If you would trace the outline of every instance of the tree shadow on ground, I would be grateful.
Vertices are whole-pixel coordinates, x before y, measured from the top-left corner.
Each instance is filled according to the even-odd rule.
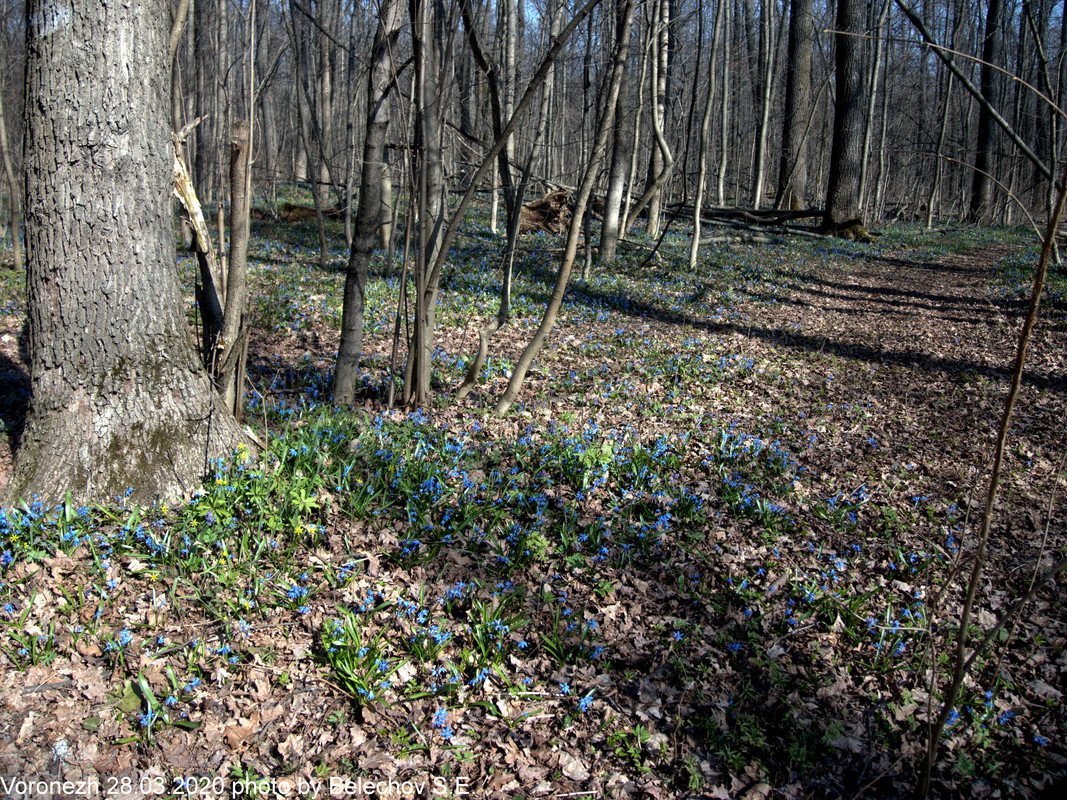
[[[911,367],[934,373],[977,373],[1005,379],[1010,378],[1011,370],[1008,366],[996,367],[975,361],[933,356],[911,348],[877,348],[860,343],[836,341],[824,336],[788,332],[784,330],[726,321],[715,321],[669,311],[633,297],[599,291],[588,286],[569,290],[568,297],[571,301],[602,308],[606,306],[621,314],[670,324],[685,325],[717,335],[739,334],[748,338],[763,340],[777,347],[809,352],[830,354],[851,360]],[[1067,393],[1067,375],[1044,375],[1026,369],[1023,376],[1024,383],[1045,390]]]

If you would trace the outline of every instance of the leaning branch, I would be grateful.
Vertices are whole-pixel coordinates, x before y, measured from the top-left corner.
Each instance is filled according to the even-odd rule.
[[[508,139],[517,126],[520,118],[534,98],[540,86],[545,79],[551,67],[573,32],[581,23],[599,4],[601,0],[590,0],[579,10],[555,40],[545,55],[538,70],[531,79],[523,96],[520,100],[503,130],[491,149],[487,152],[458,205],[443,235],[440,248],[431,273],[431,285],[435,285],[448,255],[449,250],[457,235],[460,225],[478,187],[490,171],[494,160],[505,146]]]

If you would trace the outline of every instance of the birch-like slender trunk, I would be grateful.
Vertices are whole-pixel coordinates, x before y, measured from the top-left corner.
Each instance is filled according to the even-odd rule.
[[[694,201],[693,234],[689,250],[689,266],[691,270],[696,269],[701,229],[701,218],[706,180],[712,113],[716,91],[715,70],[715,59],[719,48],[722,18],[722,7],[725,0],[719,0],[716,6],[712,42],[708,59],[708,85],[703,115],[701,120],[699,158],[698,162],[696,192]]]

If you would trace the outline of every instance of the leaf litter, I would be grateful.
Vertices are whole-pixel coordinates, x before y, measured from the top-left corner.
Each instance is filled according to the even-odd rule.
[[[259,462],[237,453],[182,509],[139,508],[120,498],[108,509],[8,509],[2,525],[0,776],[97,780],[174,793],[177,779],[203,775],[207,790],[244,785],[277,792],[278,781],[383,780],[385,797],[416,786],[481,797],[897,797],[912,791],[932,698],[936,712],[1014,343],[1022,295],[1003,276],[1033,248],[988,239],[916,244],[915,231],[872,246],[831,243],[720,247],[693,276],[671,267],[630,265],[572,287],[558,327],[510,415],[486,414],[536,321],[550,269],[535,251],[520,261],[515,319],[494,338],[481,385],[468,399],[411,414],[383,409],[394,277],[372,281],[360,410],[341,415],[325,406],[337,331],[340,275],[318,273],[298,246],[280,246],[264,226],[254,248],[256,293],[249,413],[272,442]],[[1065,774],[1063,578],[1044,587],[1018,622],[973,671],[940,752],[934,791],[940,796],[1035,797]],[[1054,292],[1034,344],[1013,435],[977,623],[987,631],[1064,548],[1064,307]],[[445,285],[434,359],[442,399],[458,384],[494,295],[493,259],[470,245]],[[6,372],[3,420],[16,436],[28,391],[15,311],[1,319]]]

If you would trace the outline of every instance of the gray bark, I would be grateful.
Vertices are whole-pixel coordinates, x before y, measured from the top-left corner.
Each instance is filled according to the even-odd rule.
[[[858,35],[864,32],[865,13],[863,0],[838,0],[835,41],[836,53],[836,93],[829,176],[824,220],[822,226],[823,232],[836,233],[862,227],[860,189],[861,163],[864,133],[863,80],[863,39]]]
[[[16,181],[9,148],[2,92],[0,90],[0,159],[2,159],[5,180],[8,184],[10,209],[10,230],[12,239],[13,255],[13,266],[17,271],[21,271],[23,267],[21,220],[21,188]],[[0,63],[3,63],[3,53],[0,49]]]
[[[206,372],[194,353],[177,283],[170,202],[173,159],[169,138],[167,35],[168,5],[160,0],[133,5],[106,0],[94,6],[58,7],[32,0],[28,8],[26,215],[31,403],[8,494],[9,501],[35,493],[47,504],[61,501],[69,489],[75,502],[110,501],[130,488],[139,503],[191,492],[204,476],[208,459],[230,453],[244,438],[234,418],[220,409]]]
[[[807,202],[807,123],[811,102],[812,57],[814,30],[813,0],[791,0],[786,79],[786,106],[776,199],[776,209],[803,208]]]
[[[626,122],[629,115],[629,85],[627,81],[628,66],[623,64],[623,78],[614,115],[614,132],[612,154],[600,241],[600,258],[603,263],[610,264],[615,261],[620,233],[623,195],[630,156],[627,146],[629,139]]]
[[[345,284],[340,343],[333,383],[334,402],[343,406],[354,402],[354,390],[363,341],[365,293],[370,263],[379,231],[383,229],[383,178],[386,174],[385,155],[386,136],[390,119],[389,92],[392,74],[391,54],[400,32],[403,10],[401,0],[388,0],[382,7],[371,53],[368,80],[368,103],[363,153],[359,200]]]
[[[992,207],[992,176],[995,123],[988,106],[984,104],[979,113],[969,218],[973,223],[989,222]],[[996,68],[999,64],[1001,44],[1001,19],[1003,12],[1003,0],[989,0],[983,45],[980,78],[981,95],[989,102],[995,102],[994,94],[999,84]]]

